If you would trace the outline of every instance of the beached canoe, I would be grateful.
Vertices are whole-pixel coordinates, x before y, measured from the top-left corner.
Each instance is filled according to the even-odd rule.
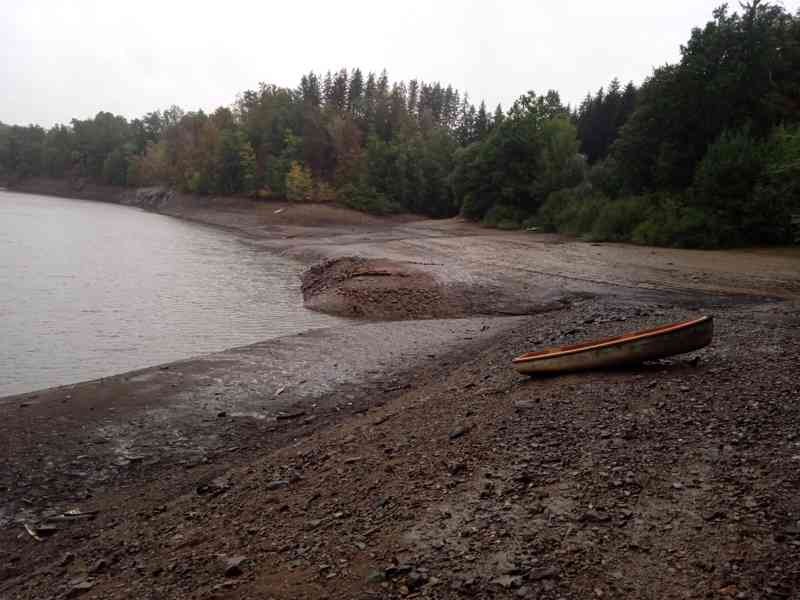
[[[620,336],[528,353],[516,357],[512,362],[513,367],[520,373],[530,375],[541,373],[563,372],[628,365],[694,351],[708,345],[713,338],[713,317],[707,316],[700,318],[661,326],[656,328],[639,331]]]

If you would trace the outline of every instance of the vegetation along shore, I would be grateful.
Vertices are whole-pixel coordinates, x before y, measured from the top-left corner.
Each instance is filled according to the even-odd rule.
[[[797,89],[800,84],[800,19],[780,6],[754,0],[735,12],[721,6],[706,25],[693,30],[676,64],[659,67],[639,86],[613,81],[574,107],[564,105],[557,91],[524,94],[508,108],[472,104],[468,95],[439,82],[390,82],[387,72],[366,74],[359,69],[304,75],[296,89],[265,84],[241,93],[232,105],[208,114],[174,107],[131,120],[106,112],[49,128],[0,125],[0,179],[11,185],[34,176],[62,177],[125,186],[168,185],[185,192],[332,202],[377,214],[409,212],[436,217],[459,215],[502,228],[537,227],[599,240],[693,247],[777,244],[792,241],[791,214],[799,212],[800,150]]]

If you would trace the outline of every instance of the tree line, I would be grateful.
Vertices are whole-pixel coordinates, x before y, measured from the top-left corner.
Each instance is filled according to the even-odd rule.
[[[753,0],[736,12],[720,6],[705,27],[693,29],[677,64],[657,68],[638,88],[615,79],[575,107],[564,106],[557,91],[524,94],[506,110],[471,103],[468,95],[438,82],[390,82],[387,73],[365,73],[359,69],[304,75],[295,89],[262,84],[239,95],[234,103],[209,114],[172,107],[131,120],[105,112],[51,128],[0,125],[0,176],[11,181],[34,176],[84,178],[124,186],[168,185],[197,194],[244,194],[257,199],[284,198],[295,201],[333,201],[375,213],[408,211],[438,217],[460,215],[502,228],[541,227],[598,240],[630,240],[642,243],[699,246],[786,242],[790,239],[789,213],[800,211],[800,16],[761,0]]]

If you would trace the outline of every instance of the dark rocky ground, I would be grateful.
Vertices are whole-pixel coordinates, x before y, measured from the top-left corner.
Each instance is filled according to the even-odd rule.
[[[94,515],[46,522],[38,543],[21,527],[6,528],[0,533],[1,598],[459,598],[796,598],[800,589],[800,474],[800,358],[794,350],[800,340],[798,304],[783,302],[715,306],[717,333],[713,346],[691,355],[633,369],[538,379],[521,378],[507,367],[510,357],[531,347],[605,335],[687,317],[704,309],[664,305],[619,306],[590,300],[563,311],[530,317],[517,329],[467,351],[458,351],[408,375],[409,390],[365,386],[349,411],[329,414],[318,427],[289,418],[281,434],[262,446],[258,427],[232,427],[228,434],[230,450],[198,465],[143,474],[70,506]]]

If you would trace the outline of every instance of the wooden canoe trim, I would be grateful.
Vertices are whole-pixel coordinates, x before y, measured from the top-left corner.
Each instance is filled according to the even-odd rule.
[[[610,346],[620,343],[640,339],[691,327],[711,319],[708,315],[696,319],[664,325],[654,328],[642,330],[618,336],[543,350],[544,351],[531,352],[521,355],[512,360],[512,363],[520,363],[572,354],[587,350]]]

